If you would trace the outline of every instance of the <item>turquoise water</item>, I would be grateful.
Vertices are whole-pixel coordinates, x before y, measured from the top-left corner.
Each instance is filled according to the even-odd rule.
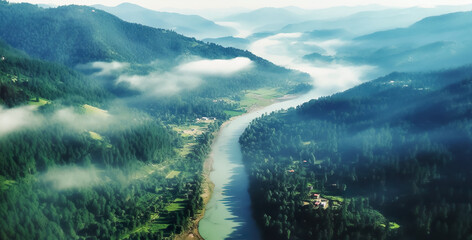
[[[256,223],[252,216],[251,204],[248,191],[249,184],[248,180],[248,176],[244,169],[241,152],[240,145],[238,141],[240,136],[251,121],[265,113],[297,106],[311,99],[320,96],[315,90],[309,93],[294,99],[274,104],[264,108],[258,111],[242,115],[232,120],[220,130],[219,136],[215,140],[210,154],[213,159],[213,170],[210,174],[210,179],[215,185],[214,191],[209,202],[206,207],[205,215],[199,224],[199,231],[202,237],[207,240],[236,239],[260,239],[260,232]]]

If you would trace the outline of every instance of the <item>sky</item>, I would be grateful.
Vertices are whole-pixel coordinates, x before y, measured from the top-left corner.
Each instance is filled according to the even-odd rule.
[[[350,6],[374,4],[397,7],[409,7],[413,6],[432,7],[443,5],[455,5],[472,4],[472,0],[157,0],[159,1],[151,0],[142,1],[134,0],[121,1],[105,0],[19,0],[11,0],[8,2],[27,2],[37,4],[68,5],[68,4],[87,5],[101,4],[108,6],[115,6],[121,3],[126,2],[134,3],[147,8],[156,10],[173,9],[182,9],[193,10],[238,8],[249,9],[255,9],[263,7],[278,7],[295,6],[308,9],[315,9],[326,8],[336,6]]]

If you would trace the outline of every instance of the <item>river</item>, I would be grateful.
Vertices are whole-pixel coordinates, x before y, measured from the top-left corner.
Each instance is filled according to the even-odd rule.
[[[275,63],[289,68],[307,72],[314,80],[314,89],[306,94],[290,100],[276,103],[256,111],[248,113],[232,119],[223,126],[214,142],[210,156],[213,160],[213,170],[210,174],[210,179],[215,185],[211,198],[206,207],[205,214],[199,224],[199,233],[205,240],[242,239],[249,240],[261,238],[259,229],[252,215],[251,204],[248,191],[249,183],[248,175],[244,168],[239,140],[239,138],[251,121],[266,113],[297,106],[312,99],[331,94],[351,87],[361,83],[360,79],[367,66],[348,66],[332,63],[318,66],[297,60],[300,56],[293,56],[289,54],[291,50],[286,48],[294,44],[286,44],[288,41],[292,43],[297,40],[298,34],[277,34],[254,42],[250,47],[250,51]]]

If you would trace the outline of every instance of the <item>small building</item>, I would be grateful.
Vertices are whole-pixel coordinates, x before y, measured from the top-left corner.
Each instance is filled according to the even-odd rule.
[[[292,169],[291,169],[289,170],[288,171],[288,172],[293,173],[296,171]]]
[[[315,199],[319,199],[320,198],[320,194],[315,193],[314,195],[313,193],[313,198]]]
[[[1,58],[1,61],[4,61],[5,59],[5,57],[3,55]]]

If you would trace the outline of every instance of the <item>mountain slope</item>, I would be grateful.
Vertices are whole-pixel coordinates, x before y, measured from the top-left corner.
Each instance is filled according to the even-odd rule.
[[[0,41],[0,78],[0,104],[4,104],[11,107],[28,102],[31,99],[42,98],[50,100],[61,99],[62,102],[77,103],[101,104],[105,100],[111,98],[111,95],[98,84],[90,79],[77,72],[62,65],[42,61],[32,58]]]
[[[472,28],[472,12],[457,12],[453,13],[425,18],[417,22],[406,28],[402,28],[378,32],[359,37],[355,40],[365,41],[371,44],[374,42],[384,45],[393,44],[411,44],[413,38],[415,43],[420,44],[430,43],[434,41],[452,41],[456,40],[461,41],[472,39],[472,37],[469,33]]]
[[[44,9],[28,4],[1,4],[0,9],[0,37],[14,47],[23,50],[32,56],[42,59],[64,63],[71,66],[82,63],[97,61],[119,61],[141,63],[147,63],[157,59],[169,61],[173,60],[182,55],[193,55],[205,58],[232,58],[240,56],[247,57],[265,66],[274,66],[266,61],[256,57],[248,52],[204,43],[178,34],[172,31],[152,28],[137,24],[127,23],[104,11],[82,6],[66,6],[55,8]]]
[[[304,19],[299,15],[287,9],[279,8],[262,8],[252,11],[238,14],[226,17],[220,20],[226,22],[235,22],[243,26],[243,29],[250,29],[256,32],[269,31],[276,30],[289,23],[302,21],[300,20]]]
[[[461,66],[472,62],[469,57],[472,52],[472,36],[470,33],[472,30],[472,12],[459,12],[425,18],[406,28],[401,28],[390,30],[377,32],[359,37],[339,50],[339,54],[349,60],[355,62],[365,63],[379,66],[387,71],[419,71],[432,70],[440,68],[448,68]]]
[[[428,8],[423,8],[413,7],[415,8],[395,9],[367,10],[360,11],[347,16],[337,18],[325,19],[317,19],[298,23],[288,24],[279,31],[284,32],[303,32],[317,30],[342,28],[358,35],[367,34],[378,31],[401,27],[406,27],[426,17],[458,11],[460,11],[464,8],[454,7]]]
[[[240,138],[245,164],[251,176],[251,196],[258,220],[266,239],[284,239],[288,236],[299,239],[441,239],[463,239],[469,236],[472,229],[471,187],[472,153],[470,146],[472,142],[472,66],[457,69],[424,73],[394,73],[332,96],[310,101],[295,109],[272,114],[253,122]]]
[[[197,39],[230,36],[237,32],[233,29],[219,25],[211,21],[196,15],[187,15],[175,13],[163,12],[150,10],[131,3],[123,3],[114,7],[109,7],[101,5],[93,5],[92,7],[106,11],[126,21],[145,25],[157,28],[168,29],[187,36],[196,37]]]

